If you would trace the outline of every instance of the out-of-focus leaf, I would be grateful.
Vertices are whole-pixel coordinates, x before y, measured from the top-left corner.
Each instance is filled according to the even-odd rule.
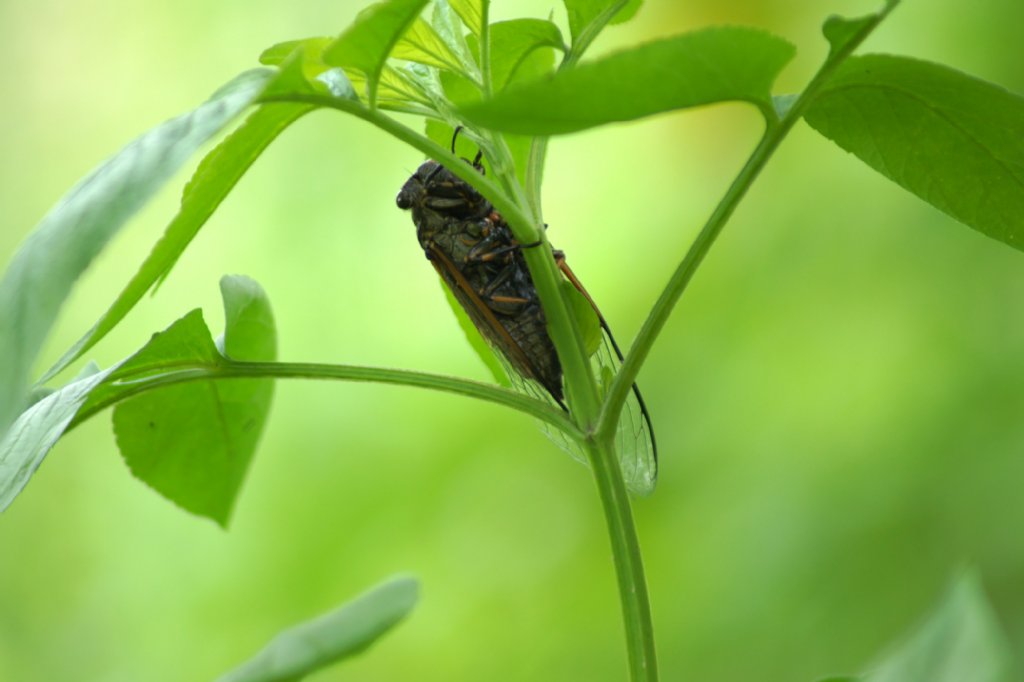
[[[275,72],[263,69],[241,74],[194,111],[162,124],[134,141],[84,179],[53,208],[21,246],[0,281],[0,397],[0,434],[25,406],[31,366],[73,284],[121,227],[181,166],[201,146],[258,97]]]
[[[287,103],[273,104],[264,105],[252,113],[247,120],[204,158],[183,191],[180,210],[133,277],[108,309],[95,324],[47,373],[42,382],[55,375],[91,348],[122,320],[150,288],[166,277],[179,257],[208,219],[256,159],[282,131],[313,108],[308,106]]]
[[[776,76],[793,54],[793,46],[782,39],[755,29],[720,26],[646,44],[559,72],[551,78],[507,89],[491,99],[462,107],[459,115],[481,126],[508,132],[532,135],[551,135],[577,131],[611,122],[632,120],[660,112],[732,100],[753,102],[766,111],[772,107],[770,88]]]
[[[812,127],[890,179],[970,227],[1018,249],[1024,249],[1024,99],[1001,88],[940,65],[902,57],[871,55],[851,58],[843,63],[811,103],[804,117]]]
[[[483,81],[476,56],[470,50],[464,30],[463,22],[447,0],[434,0],[431,25],[435,32],[449,47],[458,60],[459,65],[462,72],[477,81]]]
[[[428,0],[387,0],[370,6],[359,14],[354,23],[335,40],[323,53],[324,62],[333,66],[357,68],[365,74],[367,81],[367,98],[371,106],[375,106],[378,81],[386,59],[400,37],[415,20]]]
[[[630,19],[635,15],[643,0],[563,0],[567,12],[570,31],[574,45],[582,34],[598,32],[608,23],[621,23]]]
[[[48,394],[22,413],[0,441],[0,511],[5,510],[23,489],[46,455],[59,439],[90,394],[111,373],[112,368],[102,372],[91,366],[87,372],[58,390]]]
[[[1007,642],[986,599],[977,576],[969,573],[954,584],[936,610],[918,630],[904,643],[882,659],[868,674],[862,677],[863,682],[1009,682],[1020,679],[1015,676],[1014,665]]]
[[[418,583],[414,578],[400,576],[392,579],[364,593],[336,610],[281,632],[250,660],[232,671],[218,678],[217,682],[295,682],[318,670],[362,652],[402,620],[414,607],[418,598]]]
[[[268,415],[274,384],[266,379],[244,379],[219,382],[208,380],[178,384],[146,392],[116,405],[113,417],[115,435],[121,452],[133,474],[186,510],[226,524]],[[221,283],[226,321],[222,352],[233,361],[273,361],[276,356],[276,336],[269,304],[260,286],[245,277],[225,277]],[[200,317],[195,314],[187,316],[189,335],[166,337],[166,343],[147,346],[147,352],[132,359],[131,365],[121,369],[137,370],[141,363],[151,363],[155,371],[165,371],[181,364],[215,365],[223,360]]]

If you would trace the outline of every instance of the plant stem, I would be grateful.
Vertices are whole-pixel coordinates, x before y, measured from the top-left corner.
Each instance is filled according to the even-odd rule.
[[[564,413],[543,402],[513,391],[493,385],[454,377],[402,370],[344,365],[312,363],[248,362],[226,360],[220,365],[177,365],[169,367],[162,373],[154,375],[152,367],[146,367],[142,375],[135,377],[131,374],[117,375],[114,384],[120,390],[86,408],[76,415],[71,427],[88,419],[109,406],[138,394],[172,385],[194,381],[257,378],[288,378],[340,380],[391,384],[433,389],[488,401],[514,409],[546,422],[581,441],[583,437],[579,430]]]
[[[888,14],[896,6],[890,3],[870,21],[863,24],[858,32],[830,54],[823,65],[780,119],[774,111],[761,107],[767,124],[764,135],[700,232],[658,299],[635,340],[603,403],[596,427],[598,437],[607,437],[615,432],[619,415],[639,372],[655,340],[691,279],[731,215],[776,149],[835,70]]]
[[[628,497],[612,441],[589,440],[587,451],[604,513],[614,561],[625,630],[631,682],[657,682],[658,676],[655,642],[649,597],[639,543]]]

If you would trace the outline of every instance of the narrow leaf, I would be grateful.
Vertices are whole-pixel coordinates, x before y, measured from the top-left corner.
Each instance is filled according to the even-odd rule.
[[[940,65],[896,56],[871,55],[852,58],[843,63],[811,104],[804,117],[812,127],[890,179],[965,224],[993,238],[1024,251],[1024,99],[997,86]]]
[[[109,369],[101,372],[93,371],[80,377],[36,402],[18,418],[0,441],[0,511],[5,510],[23,489],[46,455],[59,439],[90,394],[113,371]]]
[[[863,678],[863,682],[1008,682],[1017,679],[1008,645],[988,604],[977,576],[969,573],[953,586],[937,609],[919,629],[902,645],[888,655]]]
[[[548,135],[572,132],[616,121],[627,121],[670,110],[732,100],[753,102],[763,109],[772,108],[770,89],[775,77],[793,54],[793,47],[782,39],[754,29],[724,27],[703,30],[647,44],[560,72],[551,78],[510,88],[489,100],[463,107],[460,112],[464,118],[483,127],[530,135]]]
[[[252,113],[246,121],[203,159],[184,190],[180,210],[138,270],[110,307],[95,324],[46,374],[40,382],[48,380],[90,349],[121,321],[150,288],[166,277],[180,256],[212,214],[258,157],[281,132],[313,108],[305,105],[287,104],[265,104]]]
[[[408,577],[395,577],[361,595],[337,609],[317,618],[292,627],[280,633],[249,661],[219,678],[216,682],[295,682],[318,670],[362,652],[403,619],[412,610],[418,598],[418,581]]]
[[[181,507],[226,525],[269,412],[273,388],[271,380],[244,379],[221,382],[199,381],[174,385],[141,394],[117,405],[113,416],[115,436],[125,461],[136,476]],[[276,338],[270,306],[260,286],[244,277],[225,277],[221,283],[226,319],[223,354],[235,361],[273,361],[276,356]],[[146,357],[138,357],[122,371],[135,370],[141,361],[153,363],[154,372],[179,366],[184,361],[202,365],[217,364],[222,357],[199,319],[199,328],[193,320],[189,336],[170,339],[177,343],[150,347]]]
[[[367,78],[367,97],[371,106],[375,106],[377,84],[386,59],[398,40],[417,17],[428,0],[388,0],[370,6],[359,14],[354,23],[324,50],[323,58],[326,63],[334,66],[355,68],[361,70]]]
[[[121,227],[199,147],[219,131],[258,96],[274,72],[259,69],[240,75],[197,109],[161,125],[135,140],[79,183],[43,219],[18,250],[0,282],[0,378],[0,433],[4,432],[15,416],[24,408],[31,366],[74,282]]]

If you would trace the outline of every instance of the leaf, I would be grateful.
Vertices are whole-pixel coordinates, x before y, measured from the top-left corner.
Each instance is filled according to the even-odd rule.
[[[0,433],[4,432],[16,415],[24,408],[31,366],[74,282],[121,227],[199,147],[219,131],[258,96],[273,74],[269,69],[243,73],[192,112],[166,122],[136,139],[79,183],[47,214],[18,250],[0,282],[0,378]]]
[[[479,36],[482,30],[484,10],[489,4],[489,0],[449,0],[449,4],[452,8],[459,16],[472,33]]]
[[[89,350],[122,320],[150,288],[165,278],[187,246],[248,169],[278,135],[312,108],[306,105],[288,104],[266,104],[254,111],[242,125],[234,131],[202,160],[183,192],[180,210],[133,277],[108,309],[95,324],[46,374],[39,382],[47,381]]]
[[[367,77],[367,97],[371,106],[375,106],[378,81],[386,59],[398,40],[417,17],[428,0],[387,0],[368,7],[359,14],[354,23],[335,40],[323,53],[324,62],[333,66],[357,68]]]
[[[884,7],[879,11],[859,18],[849,19],[838,16],[832,16],[827,19],[823,27],[823,33],[830,44],[829,62],[854,48],[899,4],[900,0],[886,0]]]
[[[518,19],[491,24],[491,84],[494,92],[499,92],[515,80],[532,80],[553,71],[554,55],[552,48],[564,51],[565,45],[558,27],[551,22],[538,19]]]
[[[483,127],[529,135],[548,135],[572,132],[616,121],[627,121],[670,110],[732,100],[753,102],[763,109],[772,108],[770,89],[777,74],[793,54],[793,48],[788,42],[759,30],[733,27],[707,29],[650,43],[560,72],[551,78],[510,88],[489,100],[464,106],[460,111],[461,117]]]
[[[217,679],[217,682],[295,682],[322,668],[363,651],[408,615],[418,600],[418,583],[414,578],[398,576],[366,592],[332,612],[285,630],[275,637],[249,661]]]
[[[263,379],[245,379],[220,382],[209,380],[178,384],[146,392],[116,405],[113,416],[115,436],[123,456],[133,474],[186,510],[210,518],[225,527],[265,423],[273,391],[273,381]],[[224,277],[220,283],[225,306],[224,356],[236,361],[270,361],[276,358],[276,337],[268,301],[259,285],[244,277]],[[197,311],[188,316],[188,333],[164,337],[164,344],[155,341],[123,367],[119,375],[131,370],[137,377],[139,367],[151,362],[155,373],[187,363],[205,366],[223,361]]]
[[[460,71],[460,60],[453,50],[423,18],[417,18],[396,44],[390,56],[452,71]]]
[[[19,416],[0,442],[0,511],[5,510],[23,489],[44,458],[63,434],[78,411],[93,390],[111,374],[112,369],[99,372],[90,367],[90,371],[39,400]]]
[[[633,17],[642,3],[642,0],[563,0],[567,12],[571,35],[575,46],[578,38],[586,32],[597,32],[608,23],[621,23]]]
[[[1024,98],[944,66],[896,56],[873,55],[851,58],[841,65],[810,105],[804,117],[813,128],[890,179],[966,225],[1018,249],[1024,249]]]
[[[1015,679],[1014,666],[1008,645],[988,604],[977,576],[970,572],[955,583],[936,610],[908,640],[881,660],[868,675],[863,677],[863,682],[1008,682]]]

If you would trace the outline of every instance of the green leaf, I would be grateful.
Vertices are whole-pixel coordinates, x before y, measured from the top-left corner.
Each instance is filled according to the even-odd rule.
[[[804,117],[812,127],[890,179],[970,227],[1019,249],[1024,249],[1024,99],[1001,88],[941,65],[895,56],[871,55],[852,58],[843,63],[811,104]]]
[[[305,50],[309,45],[321,54],[335,39],[328,37],[312,37],[309,38],[280,42],[263,51],[259,57],[260,63],[269,66],[280,66],[298,49]]]
[[[863,677],[863,682],[1007,682],[1018,679],[1014,673],[1014,666],[1008,645],[988,604],[977,576],[970,573],[956,582],[936,610],[908,640],[872,667],[872,672]]]
[[[390,56],[456,72],[461,71],[459,58],[453,50],[423,18],[417,18],[396,44]]]
[[[336,610],[283,631],[273,639],[251,659],[236,669],[218,678],[217,682],[295,682],[318,670],[363,651],[407,616],[418,600],[418,582],[412,578],[399,576],[394,578],[364,593]]]
[[[370,6],[360,13],[353,24],[336,39],[323,53],[324,62],[333,66],[357,68],[363,72],[367,80],[367,98],[371,106],[375,106],[378,81],[386,59],[400,37],[415,20],[428,0],[388,0]]]
[[[832,16],[827,19],[823,27],[823,33],[830,44],[830,60],[850,51],[855,47],[899,4],[900,0],[886,0],[884,7],[879,11],[866,16],[853,19],[849,19],[838,16]]]
[[[269,412],[274,382],[262,379],[245,379],[219,382],[208,380],[174,385],[151,391],[117,404],[112,418],[119,448],[133,474],[184,509],[226,525]],[[227,358],[237,361],[270,361],[276,358],[276,338],[270,306],[260,286],[245,277],[225,277],[221,282],[226,322],[224,339],[220,343]],[[145,374],[157,373],[186,365],[214,365],[224,362],[197,312],[185,317],[187,332],[157,338],[118,372],[114,379],[130,371],[138,379],[140,367],[146,367]]]
[[[537,19],[518,19],[491,24],[491,81],[494,92],[499,92],[516,80],[526,81],[536,79],[551,72],[554,66],[554,49],[565,51],[565,45],[558,27],[549,21]]]
[[[0,441],[0,511],[5,510],[22,490],[48,453],[63,434],[92,391],[108,377],[112,369],[100,372],[93,366],[89,366],[83,374],[60,389],[50,393],[36,402],[23,413],[18,418]]]
[[[563,0],[567,12],[569,25],[575,48],[580,36],[587,34],[594,34],[585,42],[589,43],[597,33],[608,23],[621,23],[628,20],[634,16],[642,3],[642,0]]]
[[[793,54],[793,48],[788,42],[759,30],[733,27],[707,29],[650,43],[557,73],[554,77],[508,89],[489,100],[464,106],[459,112],[465,119],[483,127],[529,135],[548,135],[572,132],[616,121],[627,121],[670,110],[732,100],[753,102],[764,110],[772,110],[770,89],[775,77]]]
[[[484,10],[489,4],[489,0],[449,0],[449,4],[452,8],[459,16],[472,33],[479,36],[482,30]]]
[[[165,278],[187,246],[248,169],[274,139],[286,128],[313,108],[309,106],[292,104],[266,104],[254,111],[246,121],[205,157],[184,189],[180,209],[139,269],[109,308],[96,323],[46,374],[40,382],[48,380],[90,349],[121,321],[149,289]]]
[[[73,284],[112,237],[203,143],[212,137],[259,95],[274,72],[263,69],[242,74],[194,111],[167,122],[141,136],[86,177],[56,205],[21,246],[0,281],[0,375],[0,433],[4,432],[16,415],[24,408],[32,364]]]

